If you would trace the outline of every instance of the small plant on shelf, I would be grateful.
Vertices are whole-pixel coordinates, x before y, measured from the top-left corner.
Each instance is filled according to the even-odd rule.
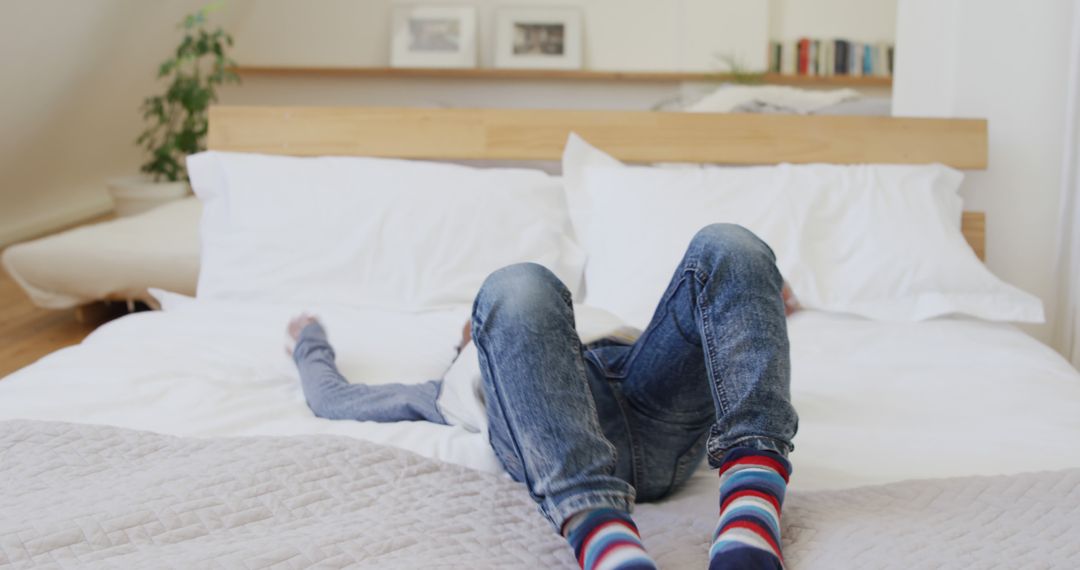
[[[217,87],[230,82],[239,82],[239,78],[231,69],[235,64],[225,53],[233,44],[233,38],[221,28],[207,30],[208,15],[219,6],[213,4],[185,17],[180,26],[185,34],[174,55],[162,63],[158,70],[158,78],[169,78],[168,86],[163,94],[146,97],[141,108],[148,125],[136,142],[149,153],[149,158],[141,167],[141,171],[153,177],[155,181],[180,181],[186,179],[185,159],[187,155],[203,150],[208,128],[207,112],[210,104],[217,101]]]
[[[157,78],[165,81],[164,93],[144,98],[141,108],[146,127],[135,141],[148,155],[140,169],[143,175],[115,178],[107,182],[118,216],[136,214],[190,193],[185,163],[187,156],[205,149],[205,141],[208,130],[208,109],[217,99],[217,88],[228,83],[239,83],[239,77],[232,70],[236,63],[226,55],[233,42],[232,37],[221,28],[208,28],[208,15],[220,7],[219,3],[207,6],[188,16],[179,24],[183,37],[171,56],[158,67]]]
[[[718,62],[726,66],[728,71],[720,76],[726,81],[738,84],[751,85],[756,85],[764,83],[766,73],[750,71],[733,55],[729,54],[716,54],[715,56]]]

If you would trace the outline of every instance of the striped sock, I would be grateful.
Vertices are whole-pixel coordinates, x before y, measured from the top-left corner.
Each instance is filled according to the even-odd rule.
[[[780,543],[780,513],[791,468],[790,462],[778,454],[745,447],[731,449],[724,457],[720,471],[720,515],[710,552],[710,570],[745,569],[783,569],[783,562]]]
[[[636,526],[630,516],[624,512],[608,508],[602,508],[575,515],[575,523],[567,538],[574,550],[576,559],[583,570],[656,570],[657,566],[645,550]]]

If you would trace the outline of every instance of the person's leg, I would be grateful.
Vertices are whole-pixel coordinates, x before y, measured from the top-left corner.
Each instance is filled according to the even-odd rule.
[[[721,501],[725,503],[712,552],[715,567],[742,556],[737,550],[746,543],[772,545],[779,558],[779,508],[790,466],[785,459],[797,428],[797,416],[790,402],[790,365],[785,313],[781,294],[782,282],[771,249],[751,232],[736,225],[716,224],[702,229],[692,240],[648,327],[635,344],[607,365],[619,378],[635,445],[642,457],[634,463],[639,472],[639,497],[644,500],[660,497],[684,482],[705,451],[712,467],[721,469]]]
[[[492,273],[482,286],[474,302],[472,332],[479,354],[492,448],[512,477],[525,483],[541,511],[570,542],[582,568],[655,568],[644,551],[630,516],[635,494],[632,485],[615,475],[616,449],[603,433],[575,325],[571,295],[557,277],[538,264],[515,264]]]

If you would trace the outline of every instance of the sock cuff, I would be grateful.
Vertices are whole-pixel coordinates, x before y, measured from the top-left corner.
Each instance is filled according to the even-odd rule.
[[[767,468],[776,472],[787,484],[792,470],[791,463],[778,453],[747,447],[734,447],[723,456],[719,470],[719,476],[723,477],[728,472],[739,467],[753,466]]]
[[[574,551],[575,558],[581,563],[582,555],[592,538],[603,529],[611,525],[619,525],[625,528],[624,532],[632,534],[636,540],[640,543],[640,536],[636,525],[628,513],[610,508],[601,508],[589,512],[585,517],[571,532],[567,538]]]

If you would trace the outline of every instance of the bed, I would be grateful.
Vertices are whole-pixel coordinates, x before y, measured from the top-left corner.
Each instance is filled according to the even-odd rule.
[[[19,567],[43,564],[93,566],[414,567],[421,561],[437,567],[573,567],[566,547],[548,530],[523,489],[503,475],[482,434],[434,424],[334,422],[315,418],[306,407],[290,360],[281,349],[284,322],[297,311],[314,309],[328,323],[346,376],[378,382],[436,378],[449,366],[467,303],[409,312],[343,305],[201,298],[156,291],[162,311],[136,313],[106,324],[77,346],[59,351],[0,381],[4,488],[0,496],[0,562]],[[1076,567],[1080,549],[1069,536],[1080,515],[1080,374],[1054,352],[1007,323],[955,315],[901,323],[810,309],[791,316],[793,399],[802,419],[793,459],[795,470],[784,518],[785,553],[790,568],[882,567]],[[211,148],[269,153],[373,155],[445,159],[556,159],[571,129],[624,160],[726,162],[943,162],[962,168],[985,167],[985,123],[978,121],[869,119],[840,117],[701,117],[694,121],[668,114],[347,109],[216,108],[211,115]],[[702,468],[680,492],[659,503],[637,506],[645,542],[664,568],[701,567],[715,516],[715,475]],[[982,226],[968,227],[967,238],[979,246]]]

